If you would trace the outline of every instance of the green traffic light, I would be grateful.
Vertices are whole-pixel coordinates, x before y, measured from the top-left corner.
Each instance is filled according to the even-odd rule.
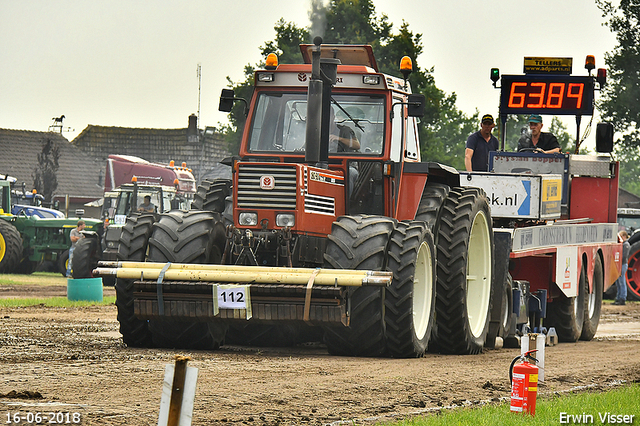
[[[499,69],[497,68],[492,68],[491,71],[491,75],[490,77],[492,81],[494,84],[499,80],[500,76]]]

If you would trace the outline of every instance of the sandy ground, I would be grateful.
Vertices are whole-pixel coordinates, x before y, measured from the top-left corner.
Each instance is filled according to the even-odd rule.
[[[508,368],[511,361],[520,351],[515,349],[488,350],[478,356],[456,356],[429,354],[420,359],[372,359],[329,356],[322,344],[279,349],[225,346],[216,352],[181,352],[153,349],[132,349],[124,347],[118,329],[116,306],[64,309],[41,307],[0,309],[0,423],[10,424],[12,414],[45,413],[43,424],[56,415],[58,421],[68,413],[73,422],[73,412],[83,425],[157,425],[165,364],[172,364],[175,354],[191,356],[189,366],[198,368],[198,378],[192,425],[367,424],[429,414],[443,407],[479,404],[498,400],[509,396]],[[546,348],[546,380],[538,387],[542,396],[577,389],[601,390],[640,380],[640,302],[618,307],[605,300],[600,328],[592,342],[565,343]],[[65,287],[20,287],[12,289],[2,287],[0,298],[65,296]],[[105,288],[105,295],[113,295],[113,288]]]

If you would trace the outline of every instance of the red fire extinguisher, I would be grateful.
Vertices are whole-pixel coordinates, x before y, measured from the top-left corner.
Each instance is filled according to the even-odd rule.
[[[528,413],[534,416],[535,412],[538,382],[538,374],[539,368],[534,364],[538,361],[530,354],[538,350],[531,350],[522,355],[515,358],[511,363],[509,373],[512,386],[510,409],[513,412]],[[516,364],[520,359],[521,363]]]

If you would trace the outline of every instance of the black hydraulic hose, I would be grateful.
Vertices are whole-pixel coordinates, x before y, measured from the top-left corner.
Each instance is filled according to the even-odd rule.
[[[509,377],[511,385],[512,383],[512,374],[513,368],[517,360],[521,359],[525,360],[528,359],[536,363],[537,365],[538,360],[531,355],[532,352],[537,352],[537,350],[532,350],[531,351],[527,351],[524,355],[520,355],[514,358],[510,365],[509,370]]]
[[[512,380],[512,376],[513,368],[515,364],[518,360],[522,358],[522,355],[519,355],[515,357],[511,363],[509,369],[509,379],[511,386],[513,382]]]

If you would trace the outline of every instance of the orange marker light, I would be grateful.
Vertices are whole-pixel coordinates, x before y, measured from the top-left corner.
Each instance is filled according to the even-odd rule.
[[[412,62],[410,57],[406,56],[404,56],[401,60],[400,65],[400,69],[403,73],[407,71],[412,73]]]
[[[412,63],[411,59],[407,56],[405,56],[401,59],[400,66],[400,70],[405,80],[406,81],[411,73],[412,71]]]
[[[131,180],[131,182],[137,182],[137,177],[135,176],[133,176]]]
[[[173,161],[175,160],[171,160],[169,164],[171,166],[169,167],[174,167],[175,162]]]
[[[590,71],[594,69],[595,69],[595,57],[592,55],[587,55],[585,62],[585,68]]]
[[[278,64],[278,58],[276,54],[275,53],[271,53],[267,56],[266,61],[266,69],[269,70],[274,70],[277,68]]]

